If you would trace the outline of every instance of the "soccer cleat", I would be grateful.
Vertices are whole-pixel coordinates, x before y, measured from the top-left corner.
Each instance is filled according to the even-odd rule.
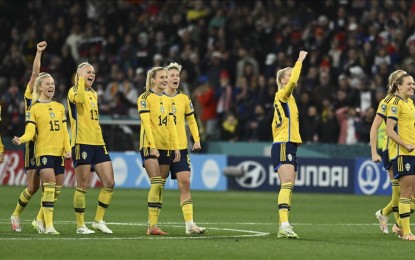
[[[291,226],[284,227],[280,226],[279,229],[278,234],[278,238],[299,238],[299,237],[293,230]]]
[[[415,234],[414,236],[411,232],[410,234],[405,235],[401,238],[404,240],[406,240],[415,241]]]
[[[43,222],[44,221],[37,221],[36,219],[32,221],[32,225],[33,229],[34,229],[40,234],[46,233],[45,232],[45,228]]]
[[[382,233],[387,234],[388,234],[388,228],[387,224],[388,222],[388,218],[384,216],[381,214],[381,210],[378,210],[375,214],[376,217],[379,221],[380,229]]]
[[[186,229],[186,234],[203,234],[206,230],[206,228],[202,227],[198,227],[194,222],[190,227],[189,229]]]
[[[44,234],[55,235],[60,235],[60,233],[52,226],[53,227],[46,228],[45,232],[44,233]]]
[[[10,219],[11,219],[11,222],[12,230],[16,232],[21,232],[22,228],[21,230],[20,220],[21,219],[17,216],[12,215]]]
[[[94,221],[92,224],[92,227],[95,229],[107,234],[113,234],[113,231],[108,228],[105,221],[101,221],[97,222]]]
[[[398,238],[402,238],[402,230],[398,227],[396,223],[395,223],[392,228],[392,232],[396,234],[397,236],[398,234]]]
[[[150,228],[150,226],[147,231],[147,235],[168,235],[168,233],[163,231],[158,227],[157,226],[153,226],[153,227]]]
[[[82,234],[86,235],[89,234],[93,234],[96,232],[88,228],[85,225],[79,228],[77,228],[76,233],[78,234]]]

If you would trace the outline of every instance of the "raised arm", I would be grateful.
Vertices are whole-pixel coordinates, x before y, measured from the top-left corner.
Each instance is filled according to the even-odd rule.
[[[302,64],[308,53],[309,52],[304,51],[300,51],[298,58],[292,70],[291,75],[288,82],[285,87],[280,91],[282,91],[284,96],[288,98],[292,94],[295,87],[296,86],[301,72]]]
[[[41,64],[41,58],[43,51],[46,49],[47,43],[44,41],[37,43],[37,51],[34,59],[32,71],[32,73],[28,86],[31,94],[33,92],[34,84],[34,83],[40,72]]]

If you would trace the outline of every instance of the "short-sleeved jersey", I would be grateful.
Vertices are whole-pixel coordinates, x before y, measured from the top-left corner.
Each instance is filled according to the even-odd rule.
[[[27,125],[25,133],[20,139],[24,143],[33,139],[34,135],[34,131],[36,132],[37,136],[35,143],[35,156],[38,157],[44,155],[59,156],[63,156],[65,152],[65,148],[70,149],[70,147],[64,147],[67,141],[69,146],[69,139],[66,127],[66,115],[64,106],[60,103],[53,101],[50,102],[44,103],[38,102],[34,103],[26,113],[26,123]],[[29,124],[33,124],[35,126],[35,130],[30,133],[28,130],[30,128]]]
[[[386,123],[387,115],[389,108],[393,101],[395,96],[394,94],[388,94],[385,98],[380,101],[376,114],[380,116],[380,117],[384,119],[384,123]],[[382,151],[386,151],[387,150],[393,153],[395,153],[396,147],[396,143],[386,135],[384,135],[383,140]],[[379,137],[379,132],[380,128],[378,131],[378,135]]]
[[[414,132],[415,125],[415,108],[412,100],[409,97],[406,102],[398,96],[396,96],[392,99],[392,103],[390,105],[387,118],[392,119],[397,121],[395,128],[396,132],[404,143],[413,143],[415,139],[415,130]],[[391,160],[401,155],[411,156],[415,156],[415,151],[409,152],[403,147],[396,143],[396,151],[392,154],[389,152]]]
[[[68,104],[71,127],[71,145],[79,144],[98,145],[105,145],[99,121],[98,98],[97,93],[93,89],[85,90],[83,79],[79,81],[78,87],[72,87],[68,93]],[[81,100],[78,95],[80,91],[83,91]]]
[[[33,96],[29,86],[30,83],[28,83],[28,84],[25,91],[24,95],[25,105],[25,111],[28,111],[32,103]]]
[[[179,145],[180,150],[188,148],[187,136],[186,131],[186,119],[189,126],[194,142],[200,142],[200,138],[197,123],[194,116],[194,109],[191,100],[187,95],[178,90],[175,96],[170,97],[172,104],[172,111],[174,119],[174,122],[176,126]]]
[[[287,142],[291,142],[301,144],[302,140],[299,131],[299,114],[295,99],[292,94],[292,92],[297,83],[301,71],[302,63],[300,62],[296,62],[291,74],[289,81],[284,88],[278,90],[275,95],[274,104],[274,117],[272,123],[273,143]]]
[[[178,149],[177,136],[177,131],[174,125],[171,103],[170,98],[164,94],[159,95],[152,91],[152,89],[141,94],[137,101],[138,111],[141,119],[140,142],[140,150],[147,147],[165,150]],[[173,129],[176,135],[175,139],[172,133]]]

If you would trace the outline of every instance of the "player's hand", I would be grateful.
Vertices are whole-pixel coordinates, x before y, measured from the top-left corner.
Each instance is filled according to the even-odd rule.
[[[65,154],[65,159],[67,159],[67,160],[71,158],[71,151],[66,151]]]
[[[381,157],[377,154],[376,154],[372,156],[372,161],[377,163],[381,162]]]
[[[410,144],[406,144],[405,147],[408,152],[412,152],[414,149],[415,148],[414,145]]]
[[[160,154],[157,148],[151,148],[150,151],[150,157],[157,158],[159,158]]]
[[[14,136],[13,140],[12,138],[12,143],[16,145],[20,145],[21,143],[21,141],[19,137]]]
[[[301,61],[302,62],[306,57],[308,53],[308,52],[301,50],[303,51],[300,51],[298,59],[298,61]]]
[[[181,155],[180,154],[180,150],[176,150],[174,151],[175,153],[175,157],[173,161],[174,162],[179,162],[180,160]]]
[[[196,151],[201,150],[201,146],[200,142],[195,142],[192,148],[192,151]]]
[[[39,52],[43,52],[46,48],[47,44],[46,41],[41,41],[43,42],[39,42],[37,45],[37,51]]]
[[[0,163],[1,165],[4,161],[4,153],[0,153]]]

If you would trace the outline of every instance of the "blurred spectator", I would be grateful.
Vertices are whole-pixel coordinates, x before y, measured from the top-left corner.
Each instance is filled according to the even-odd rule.
[[[193,92],[201,108],[201,114],[200,119],[201,119],[204,131],[204,137],[208,140],[214,140],[219,138],[219,134],[217,130],[218,119],[217,118],[217,102],[214,95],[214,89],[211,85],[206,76],[201,76],[199,79],[199,87]]]
[[[220,130],[220,139],[226,141],[239,141],[241,137],[242,133],[241,129],[241,125],[236,116],[232,112],[228,112],[225,116],[221,124]]]

